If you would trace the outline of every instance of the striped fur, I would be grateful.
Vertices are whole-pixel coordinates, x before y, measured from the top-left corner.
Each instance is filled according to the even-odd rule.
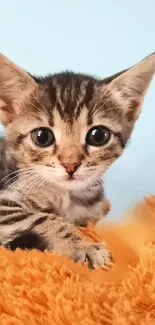
[[[65,255],[69,255],[73,260],[82,263],[87,259],[91,268],[107,265],[111,258],[110,253],[103,244],[92,244],[83,240],[76,225],[86,226],[89,221],[96,223],[105,212],[106,206],[102,180],[102,176],[107,169],[122,153],[131,134],[135,122],[139,115],[144,96],[153,76],[155,69],[155,55],[150,56],[129,70],[125,70],[109,78],[102,80],[85,75],[68,72],[52,75],[42,78],[34,77],[22,70],[0,54],[0,117],[6,128],[6,137],[0,141],[0,243],[14,250],[18,247],[25,248],[49,249]],[[86,141],[87,132],[93,127],[99,125],[105,127],[110,135],[106,144],[98,147],[90,145]],[[41,127],[47,128],[54,133],[54,143],[47,147],[39,147],[33,142],[32,131]],[[78,166],[73,177],[68,178],[66,164]]]

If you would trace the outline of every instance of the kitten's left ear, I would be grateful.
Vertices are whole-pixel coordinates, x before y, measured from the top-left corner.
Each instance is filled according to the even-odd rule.
[[[30,94],[35,88],[36,84],[33,78],[27,73],[22,69],[20,68],[7,58],[4,55],[0,54],[0,119],[4,125],[8,124],[12,121],[15,116],[17,116],[22,108],[24,100],[26,100]]]
[[[124,112],[129,121],[133,122],[137,119],[139,115],[141,110],[141,106],[143,102],[144,98],[155,72],[155,52],[131,68],[127,70],[113,79],[108,86],[114,98],[120,106]]]

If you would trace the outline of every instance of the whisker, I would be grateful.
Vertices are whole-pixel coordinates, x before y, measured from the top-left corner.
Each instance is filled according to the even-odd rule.
[[[33,180],[36,181],[38,178],[39,182],[42,178],[42,176],[40,175],[38,175],[38,171],[43,173],[44,172],[44,168],[42,167],[43,168],[39,167],[41,168],[37,169],[37,174],[35,167],[34,170],[31,170],[27,172],[26,173],[22,172],[19,178],[15,182],[8,186],[9,187],[5,190],[10,192],[12,188],[13,190],[13,195],[18,192],[19,192],[22,187],[22,190],[20,194],[22,198],[25,193],[29,185],[30,186],[32,184]],[[28,192],[32,191],[30,187]],[[28,178],[24,179],[28,176]],[[33,184],[31,187],[33,188]],[[17,187],[15,186],[18,185]],[[31,184],[30,183],[31,181]]]
[[[33,170],[35,170],[33,169],[37,167],[28,167],[30,168],[25,168],[16,170],[10,173],[0,180],[0,185],[2,181],[3,183],[4,180],[17,173],[18,174],[22,173],[24,171]]]
[[[33,193],[37,193],[35,192],[37,191],[42,187],[43,187],[46,182],[47,184],[47,180],[45,179],[43,179],[41,183],[40,181],[40,185],[39,183],[38,188],[36,185],[36,191]]]
[[[0,180],[0,184],[5,181],[3,180],[7,180],[7,178],[9,178],[14,175],[16,176],[16,174],[20,176],[20,175],[28,172],[29,171],[35,171],[33,172],[37,171],[37,172],[43,169],[43,168],[46,169],[44,168],[48,169],[49,167],[42,164],[42,166],[40,163],[40,165],[32,167],[27,168],[19,169],[10,173],[4,177]],[[13,179],[12,177],[11,179]]]
[[[41,177],[37,175],[36,176],[33,180],[30,187],[29,186],[28,190],[25,195],[23,199],[23,201],[26,201],[27,198],[29,193],[31,193],[34,187],[37,186],[38,182],[39,184],[40,182]],[[23,192],[22,194],[24,194]]]
[[[30,181],[24,182],[24,189],[22,186],[22,191],[20,191],[20,186],[17,190],[17,192],[20,192],[20,197],[21,201],[25,202],[26,198],[25,198],[30,191],[33,186],[33,185],[36,181],[36,179],[37,175],[33,175],[29,180]]]
[[[29,184],[29,182],[31,182],[35,176],[33,173],[28,179],[27,177],[25,181],[25,174],[21,179],[19,183],[19,180],[18,180],[9,186],[4,193],[4,197],[9,190],[9,194],[11,194],[11,197],[15,198],[14,197],[18,191],[22,188],[22,192],[21,193],[23,194],[25,190],[24,186]],[[13,190],[11,193],[12,188]],[[17,185],[19,186],[16,186]]]
[[[34,172],[33,171],[29,172],[29,171],[22,173],[21,173],[20,177],[18,177],[20,175],[17,174],[11,178],[12,179],[6,180],[8,181],[4,183],[5,188],[8,184],[9,186],[9,183],[14,184],[15,184],[16,180],[19,181],[19,178],[21,179],[20,180],[26,176],[26,175],[30,175]]]

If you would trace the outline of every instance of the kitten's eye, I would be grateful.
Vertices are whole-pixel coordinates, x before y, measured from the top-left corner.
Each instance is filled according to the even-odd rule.
[[[91,146],[101,146],[105,144],[109,141],[111,134],[111,133],[108,129],[103,126],[96,126],[92,128],[88,131],[88,132],[86,136],[86,143]]]
[[[42,128],[38,128],[32,131],[31,134],[32,141],[38,146],[43,147],[47,147],[51,145],[55,142],[55,138],[53,133],[50,129],[43,127]]]

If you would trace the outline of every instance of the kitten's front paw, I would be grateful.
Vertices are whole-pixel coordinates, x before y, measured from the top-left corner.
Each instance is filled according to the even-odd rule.
[[[112,258],[110,251],[105,247],[103,243],[87,243],[89,242],[83,243],[84,242],[80,243],[80,248],[79,250],[77,249],[72,256],[73,260],[78,263],[82,263],[82,264],[87,261],[88,263],[88,267],[91,269],[102,268],[106,269],[111,266]]]
[[[59,246],[59,249],[56,249],[57,252],[71,259],[75,262],[78,263],[83,264],[88,261],[88,267],[91,269],[102,268],[106,269],[111,266],[112,258],[110,251],[107,249],[103,243],[92,243],[85,241],[81,240],[83,241],[79,241],[76,243],[71,243],[68,245],[64,244]]]

